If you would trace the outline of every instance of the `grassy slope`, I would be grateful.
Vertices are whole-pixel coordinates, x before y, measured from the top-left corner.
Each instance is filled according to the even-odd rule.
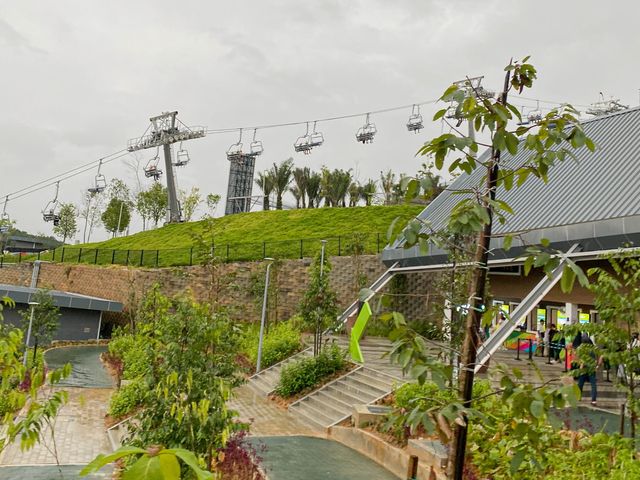
[[[397,206],[381,206],[346,208],[328,208],[291,210],[245,213],[222,217],[215,220],[215,234],[216,244],[238,244],[252,242],[265,242],[347,236],[355,232],[370,233],[385,233],[393,219],[399,216],[406,221],[418,214],[424,207],[413,205],[399,205]],[[192,243],[192,234],[203,230],[203,222],[189,222],[191,223],[169,225],[164,227],[102,242],[83,245],[81,247],[108,249],[162,249],[190,247]]]

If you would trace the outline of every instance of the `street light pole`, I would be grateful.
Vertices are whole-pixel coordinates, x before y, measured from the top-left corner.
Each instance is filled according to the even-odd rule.
[[[270,273],[270,268],[274,259],[268,257],[263,260],[268,261],[267,265],[265,277],[265,283],[263,301],[261,321],[260,329],[257,362],[256,373],[259,373],[261,370],[261,362],[263,343],[264,327],[265,327],[268,296],[268,292]]]
[[[27,333],[25,346],[25,350],[23,360],[23,364],[26,368],[27,364],[28,351],[31,334],[34,317],[35,306],[39,305],[39,302],[27,302],[31,307],[31,311],[29,323]]]

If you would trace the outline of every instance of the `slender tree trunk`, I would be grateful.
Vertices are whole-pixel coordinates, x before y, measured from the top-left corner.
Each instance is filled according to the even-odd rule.
[[[37,366],[36,365],[36,356],[38,345],[37,337],[35,337],[34,339],[34,343],[33,360],[33,367]]]
[[[278,210],[282,210],[282,193],[280,192],[277,193],[276,204],[276,209]]]
[[[468,408],[472,403],[474,372],[478,347],[480,343],[479,332],[484,305],[488,267],[488,258],[492,229],[492,209],[490,201],[495,199],[500,157],[500,151],[493,149],[491,157],[487,165],[486,188],[481,201],[483,209],[487,212],[489,220],[478,235],[474,262],[475,266],[469,290],[469,310],[466,317],[465,332],[461,355],[459,388],[460,398],[464,406]],[[468,420],[465,416],[463,425],[456,424],[449,450],[448,470],[454,480],[463,480],[468,428]],[[506,105],[511,72],[507,72],[503,91],[499,102]]]

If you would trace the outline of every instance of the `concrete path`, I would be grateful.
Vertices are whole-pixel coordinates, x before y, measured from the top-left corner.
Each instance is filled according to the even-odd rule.
[[[101,453],[107,453],[111,451],[105,431],[104,418],[112,390],[103,388],[97,389],[65,387],[69,395],[69,401],[61,410],[56,422],[54,429],[55,446],[57,450],[59,463],[63,465],[80,465],[88,463]],[[54,443],[51,438],[50,430],[46,428],[42,434],[43,441],[27,451],[21,451],[19,441],[7,447],[0,457],[0,465],[37,465],[56,464],[56,459],[53,453]]]
[[[244,385],[234,390],[234,398],[228,402],[228,407],[239,412],[239,420],[252,424],[250,430],[252,436],[271,436],[294,435],[316,435],[321,433],[304,424],[299,421],[285,409],[279,407],[274,403],[267,399],[257,394],[246,385]]]
[[[287,437],[257,437],[251,439],[263,458],[263,464],[270,480],[287,480],[300,479],[319,480],[323,479],[332,480],[397,480],[396,476],[373,461],[359,453],[337,442],[320,438],[315,438],[303,436],[289,436]],[[267,448],[264,452],[260,452],[261,443]]]

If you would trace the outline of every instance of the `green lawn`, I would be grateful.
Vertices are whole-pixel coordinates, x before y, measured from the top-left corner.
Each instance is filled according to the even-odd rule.
[[[417,205],[398,205],[345,208],[327,208],[256,212],[226,216],[214,220],[214,235],[213,242],[216,253],[222,260],[255,260],[268,256],[276,258],[296,258],[312,256],[319,251],[321,238],[327,240],[327,250],[330,255],[348,255],[356,234],[363,234],[360,241],[364,243],[364,253],[377,253],[386,245],[386,231],[393,220],[398,216],[405,222],[417,215],[424,207]],[[124,264],[154,266],[188,265],[197,262],[198,253],[194,248],[193,236],[204,231],[205,221],[168,225],[168,226],[106,241],[63,248],[41,255],[41,259],[56,261],[107,264]],[[6,257],[4,261],[13,261]]]

